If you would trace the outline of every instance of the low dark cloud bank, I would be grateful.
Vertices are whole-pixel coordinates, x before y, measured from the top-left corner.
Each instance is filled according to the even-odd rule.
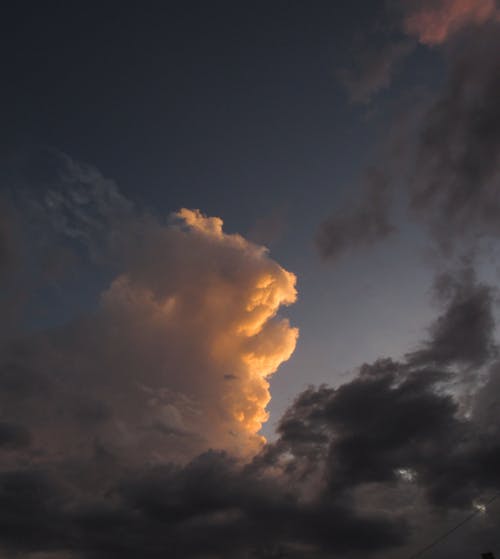
[[[78,182],[29,207],[57,239],[74,239],[99,263],[104,249],[112,258],[113,275],[124,264],[121,242],[127,239],[128,268],[112,281],[96,311],[68,324],[30,334],[13,333],[3,339],[0,366],[0,546],[6,557],[65,559],[143,558],[352,557],[395,557],[419,547],[434,535],[435,528],[463,515],[500,488],[499,375],[494,334],[494,289],[478,282],[470,268],[438,277],[434,296],[442,309],[427,336],[403,362],[386,357],[361,367],[352,380],[338,387],[311,387],[300,393],[279,422],[277,440],[264,443],[255,435],[268,397],[265,378],[255,379],[256,371],[272,371],[293,349],[296,332],[274,316],[277,304],[294,300],[293,278],[262,251],[241,237],[224,234],[221,221],[188,211],[165,229],[150,217],[137,217],[114,187],[95,174],[88,189],[77,167]],[[182,299],[195,274],[200,296],[187,315],[180,312],[197,291]],[[483,542],[495,533],[488,523],[497,517],[492,509],[481,524]],[[229,316],[221,316],[218,304],[220,282]],[[233,262],[245,267],[245,276],[234,275]],[[169,328],[171,314],[176,313],[175,329]],[[226,299],[234,288],[234,308]],[[152,255],[161,255],[169,266],[157,261]],[[174,337],[180,328],[185,338]]]

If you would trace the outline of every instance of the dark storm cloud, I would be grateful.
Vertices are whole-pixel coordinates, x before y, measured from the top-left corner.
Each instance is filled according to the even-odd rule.
[[[276,480],[263,478],[245,468],[223,453],[209,452],[183,467],[168,465],[137,472],[121,479],[113,487],[107,499],[79,497],[38,471],[6,472],[0,476],[0,500],[5,507],[0,517],[0,535],[8,549],[45,551],[59,547],[89,557],[155,558],[164,556],[184,558],[199,557],[272,557],[276,551],[286,552],[286,556],[301,557],[306,553],[378,550],[402,543],[404,539],[404,526],[396,519],[360,515],[348,508],[325,501],[309,503],[302,502]]]
[[[446,292],[446,309],[430,330],[431,336],[423,350],[410,354],[407,361],[398,363],[386,358],[360,369],[358,377],[336,389],[327,387],[311,388],[300,395],[281,420],[278,430],[281,438],[266,449],[261,459],[270,464],[278,464],[289,454],[297,459],[287,463],[285,473],[295,480],[306,478],[324,480],[321,491],[330,495],[349,494],[368,484],[378,484],[378,498],[401,478],[409,475],[426,495],[429,503],[440,508],[471,507],[475,498],[484,492],[500,489],[500,444],[496,427],[499,417],[498,392],[494,389],[498,384],[498,365],[494,364],[485,375],[488,379],[485,387],[477,392],[474,408],[466,413],[450,390],[445,389],[459,380],[459,371],[448,368],[452,363],[474,367],[478,376],[481,364],[490,363],[494,355],[492,338],[494,326],[492,315],[493,300],[489,289],[473,282],[473,277],[466,271],[459,276],[440,280],[441,297]]]
[[[370,169],[364,176],[366,192],[355,208],[342,211],[338,211],[321,224],[316,236],[316,244],[321,256],[325,259],[333,259],[354,248],[370,246],[386,238],[396,230],[390,222],[389,217],[390,210],[389,181],[385,174],[378,169]]]
[[[410,475],[432,505],[443,508],[472,507],[474,500],[486,491],[497,490],[500,486],[499,466],[500,446],[497,435],[489,433],[474,420],[464,418],[452,396],[437,389],[447,381],[447,373],[427,368],[409,369],[407,364],[382,361],[370,366],[365,366],[357,379],[335,390],[330,388],[309,389],[299,397],[281,421],[279,431],[281,436],[276,445],[280,453],[267,452],[274,462],[284,453],[290,453],[302,459],[301,471],[312,477],[319,467],[328,484],[322,490],[332,496],[351,492],[368,484],[377,484],[378,499],[405,475]]]
[[[68,547],[71,535],[67,530],[69,525],[65,519],[65,506],[67,499],[63,487],[46,471],[34,468],[29,470],[3,471],[0,475],[0,501],[2,505],[0,513],[0,538],[3,548],[11,555],[33,551],[55,550]]]
[[[466,269],[461,272],[461,279],[448,273],[438,276],[436,283],[437,298],[446,304],[445,311],[430,328],[431,337],[421,350],[411,354],[410,359],[417,363],[430,363],[440,366],[446,366],[452,363],[478,367],[490,360],[495,355],[496,347],[493,334],[494,330],[494,319],[492,309],[494,292],[490,287],[475,283],[474,272],[470,269]]]
[[[363,367],[357,379],[336,389],[329,388],[311,389],[300,396],[284,418],[280,426],[281,439],[278,444],[284,444],[292,452],[303,451],[308,458],[310,451],[309,446],[315,444],[311,438],[306,446],[298,443],[297,432],[310,430],[323,436],[316,444],[322,445],[321,453],[324,457],[325,475],[328,481],[328,490],[331,495],[349,491],[358,486],[368,483],[396,483],[399,469],[411,468],[420,473],[422,468],[441,454],[444,443],[454,438],[454,433],[459,430],[459,422],[455,417],[457,407],[450,396],[440,396],[434,390],[434,385],[444,378],[439,372],[424,370],[408,374],[404,365],[387,360]],[[316,460],[318,449],[313,447],[312,457]]]

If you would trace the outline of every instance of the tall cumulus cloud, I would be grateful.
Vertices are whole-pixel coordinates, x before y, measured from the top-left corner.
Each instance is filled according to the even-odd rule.
[[[299,331],[277,315],[281,307],[296,301],[296,278],[270,258],[266,250],[236,234],[225,234],[221,218],[207,217],[197,210],[181,209],[163,223],[150,215],[138,215],[110,181],[106,181],[96,170],[76,163],[65,156],[58,156],[58,165],[63,165],[49,191],[30,204],[31,219],[52,230],[50,240],[69,241],[71,249],[82,245],[99,265],[110,264],[110,283],[101,293],[95,311],[28,337],[20,335],[3,343],[0,379],[3,414],[10,423],[22,425],[29,417],[33,452],[37,453],[36,462],[90,451],[100,444],[130,459],[135,455],[141,460],[186,459],[203,450],[215,447],[243,455],[257,451],[265,439],[258,433],[267,417],[266,407],[270,400],[268,379],[293,352]],[[22,432],[4,425],[2,438],[7,442],[23,439]]]

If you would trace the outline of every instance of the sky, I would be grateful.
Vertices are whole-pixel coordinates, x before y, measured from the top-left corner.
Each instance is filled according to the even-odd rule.
[[[348,558],[479,557],[487,551],[500,555],[500,368],[497,330],[500,226],[500,5],[494,0],[224,1],[72,3],[49,0],[5,5],[0,23],[2,81],[0,150],[0,559],[153,559]]]

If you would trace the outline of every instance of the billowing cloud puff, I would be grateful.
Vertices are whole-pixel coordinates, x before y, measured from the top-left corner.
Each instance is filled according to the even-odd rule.
[[[169,228],[158,228],[151,236],[150,251],[138,250],[134,255],[132,269],[116,278],[102,297],[103,311],[108,318],[135,324],[130,333],[146,347],[153,337],[158,337],[158,346],[150,348],[156,364],[151,370],[151,375],[138,375],[143,388],[150,396],[149,401],[152,420],[159,429],[188,431],[202,437],[212,446],[229,449],[245,449],[257,442],[257,434],[267,417],[266,406],[270,399],[268,378],[294,351],[298,330],[290,327],[288,320],[275,318],[280,306],[293,303],[296,299],[295,276],[282,268],[267,256],[265,249],[249,242],[239,235],[228,235],[222,231],[222,219],[203,216],[198,210],[181,209],[174,217],[174,222]],[[192,401],[192,406],[187,408],[163,401],[160,392],[166,389]],[[140,332],[135,332],[137,324],[141,324]]]
[[[238,235],[224,233],[222,219],[206,217],[197,210],[181,209],[166,226],[151,218],[115,230],[113,250],[122,270],[101,294],[98,310],[63,327],[12,343],[3,351],[0,378],[0,401],[6,422],[6,441],[17,441],[27,417],[31,426],[31,442],[36,462],[94,454],[99,447],[130,462],[182,461],[213,447],[244,456],[258,451],[264,440],[258,433],[267,417],[266,407],[270,400],[268,377],[293,353],[299,331],[285,319],[276,316],[280,308],[296,300],[295,277],[272,260],[264,248],[251,243]]]
[[[480,25],[500,17],[494,0],[430,0],[432,1],[416,2],[414,9],[410,10],[404,21],[405,30],[409,35],[414,36],[422,43],[428,45],[436,45],[444,43],[448,38],[468,25]]]

